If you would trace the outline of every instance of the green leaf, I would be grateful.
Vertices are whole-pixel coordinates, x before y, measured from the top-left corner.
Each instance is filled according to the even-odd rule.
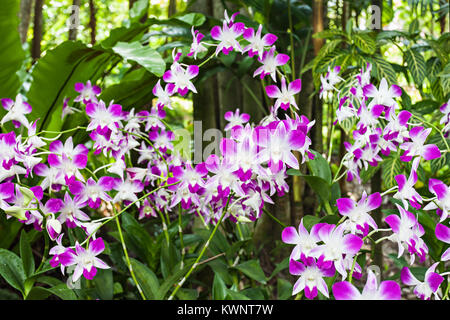
[[[402,173],[402,167],[398,155],[394,155],[387,158],[382,162],[382,179],[384,183],[385,188],[387,189],[397,185],[397,183],[395,179],[395,176]]]
[[[212,293],[212,299],[215,300],[223,300],[226,298],[227,290],[225,283],[218,273],[215,273],[213,282]]]
[[[182,21],[192,26],[193,26],[197,27],[202,25],[206,20],[206,18],[203,14],[199,13],[190,13],[185,15],[176,17],[175,19]]]
[[[442,87],[443,91],[443,94],[446,96],[450,91],[450,62],[446,64],[443,71],[439,74],[438,75],[440,79],[440,83]]]
[[[28,118],[34,120],[39,118],[38,127],[38,131],[44,128],[51,131],[59,131],[62,127],[62,123],[61,119],[63,100],[66,97],[75,97],[77,96],[74,86],[76,82],[85,82],[90,79],[93,84],[96,81],[110,62],[112,55],[89,47],[79,41],[66,41],[54,49],[50,50],[36,63],[31,74],[33,80],[27,94],[28,102],[34,109]]]
[[[161,270],[164,278],[166,278],[171,274],[173,269],[179,260],[180,260],[179,253],[173,243],[174,242],[170,242],[167,245],[167,241],[163,241],[161,247],[161,251],[160,260]]]
[[[73,290],[69,289],[65,283],[63,283],[58,285],[51,288],[37,287],[33,287],[27,296],[25,300],[45,300],[49,296],[53,294],[64,300],[77,300],[77,296],[75,294]]]
[[[194,263],[195,259],[190,259],[185,261],[183,268],[179,268],[180,264],[177,265],[174,272],[166,279],[164,281],[159,288],[157,293],[155,299],[158,300],[164,299],[169,290],[174,288],[174,285],[180,281],[183,276],[185,276],[188,271]]]
[[[395,71],[390,63],[383,59],[383,57],[377,54],[372,57],[366,57],[367,61],[371,63],[373,67],[374,76],[375,76],[380,82],[382,78],[385,78],[388,82],[391,85],[396,83],[396,75]]]
[[[136,22],[140,20],[140,19],[148,14],[149,5],[149,1],[147,0],[139,0],[134,3],[132,7],[129,11],[130,18],[132,22]]]
[[[251,300],[250,298],[243,294],[232,290],[231,289],[227,289],[227,294],[230,298],[230,300]],[[228,301],[228,298],[227,299]]]
[[[18,14],[20,9],[20,1],[16,0],[5,0],[1,2],[0,19],[0,29],[2,33],[0,45],[0,98],[10,98],[14,100],[18,92],[21,85],[19,77],[17,73],[21,68],[25,55],[22,46],[18,30],[19,24]],[[0,108],[0,118],[5,111],[3,108]]]
[[[138,282],[146,298],[151,299],[157,299],[158,291],[160,287],[159,281],[155,273],[146,266],[137,260],[130,257],[131,264],[134,272],[136,276]]]
[[[331,193],[331,188],[328,182],[326,181],[322,178],[314,176],[303,176],[306,181],[311,188],[319,195],[319,199],[320,199],[322,203],[329,202]]]
[[[418,102],[413,105],[409,108],[407,108],[407,109],[412,111],[413,113],[421,115],[429,114],[433,112],[439,108],[439,103],[433,100],[427,99]]]
[[[291,297],[292,295],[293,288],[293,284],[289,281],[282,278],[278,278],[277,281],[277,290],[278,300],[285,300]]]
[[[22,262],[18,256],[12,252],[5,249],[0,249],[0,274],[6,281],[10,285],[14,288],[24,293],[24,284],[26,277]]]
[[[154,74],[158,77],[160,77],[164,74],[165,70],[165,63],[160,54],[155,50],[148,46],[142,46],[138,41],[130,43],[124,42],[119,42],[111,49],[116,53],[126,60],[130,60],[135,62],[142,66],[150,72]]]
[[[310,159],[307,163],[308,167],[311,171],[312,175],[315,176],[322,178],[326,181],[330,183],[331,183],[332,177],[331,170],[329,166],[328,162],[321,154],[314,150],[310,149],[310,152],[314,154],[314,159]]]
[[[319,198],[322,203],[327,202],[329,202],[331,193],[331,187],[327,181],[320,177],[316,176],[306,175],[302,174],[299,170],[293,169],[288,169],[286,174],[291,175],[302,176],[311,188],[318,194]]]
[[[289,268],[289,263],[290,257],[285,257],[281,262],[276,264],[276,266],[274,270],[268,279],[269,280],[270,280],[277,275],[278,275],[279,271],[280,273],[281,271]]]
[[[418,19],[414,19],[410,24],[408,30],[409,33],[412,34],[413,34],[419,31],[419,21]]]
[[[242,272],[247,276],[250,278],[255,280],[263,284],[267,284],[267,280],[258,260],[253,259],[253,260],[246,261],[233,267],[233,268],[237,269]]]
[[[327,29],[329,30],[324,30],[316,33],[311,36],[314,38],[320,38],[333,39],[337,37],[346,37],[347,35],[346,33],[338,29]]]
[[[93,280],[93,281],[95,285],[95,289],[98,295],[101,300],[112,300],[113,298],[114,287],[113,280],[113,273],[111,269],[99,269],[96,275]]]
[[[365,53],[370,54],[374,54],[376,50],[376,43],[374,39],[371,35],[366,32],[357,32],[352,35],[352,39],[357,47],[362,51]]]
[[[357,118],[355,117],[351,117],[349,118],[348,118],[339,123],[340,127],[344,130],[346,134],[349,134],[352,129],[357,122]]]
[[[436,57],[432,57],[426,61],[427,72],[427,76],[430,82],[431,83],[435,81],[440,71],[441,71],[442,65],[441,60]]]
[[[120,83],[112,85],[103,90],[99,98],[109,104],[112,101],[123,106],[124,109],[128,110],[132,107],[139,108],[147,104],[154,97],[151,88],[153,88],[157,82],[158,78],[143,68],[140,68],[129,73],[128,76],[123,78]]]
[[[408,66],[408,68],[413,78],[416,85],[417,86],[421,87],[424,79],[425,79],[426,75],[426,65],[425,60],[421,54],[416,50],[412,49],[407,49],[405,53],[405,59]]]
[[[24,270],[27,277],[29,277],[34,273],[35,269],[35,264],[30,243],[28,239],[26,231],[22,229],[20,240],[20,255],[22,259]]]
[[[309,231],[310,231],[312,227],[318,223],[319,223],[320,219],[319,217],[312,215],[305,215],[303,218],[303,226]]]

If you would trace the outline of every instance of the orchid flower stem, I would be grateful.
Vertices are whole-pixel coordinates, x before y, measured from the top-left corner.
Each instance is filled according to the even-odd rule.
[[[397,190],[398,186],[395,186],[385,191],[381,194],[381,198],[382,197],[388,194],[389,193],[390,193]]]
[[[358,253],[356,256],[355,254],[355,258],[354,256],[352,267],[349,274],[349,283],[352,283],[352,278],[354,270],[356,264],[356,260],[359,255]]]
[[[164,232],[167,244],[169,244],[170,240],[169,234],[168,233],[167,224],[165,220],[164,216],[158,209],[158,214],[159,214],[162,221],[163,227],[163,232]]]
[[[198,212],[198,211],[197,209],[197,213],[200,218],[201,219],[203,224],[207,230],[209,230],[209,226],[207,225],[205,220],[204,219],[203,215]]]
[[[388,239],[390,237],[388,236],[384,237],[383,237],[375,241],[375,244],[377,244],[384,240]]]
[[[329,164],[331,160],[332,151],[333,147],[333,135],[335,127],[334,125],[331,125],[331,129],[330,142],[328,151],[328,155],[327,160]]]
[[[344,216],[338,221],[337,225],[339,225],[344,222],[344,221],[347,217],[348,216]]]
[[[412,118],[413,117],[422,122],[428,125],[437,131],[440,135],[442,139],[446,146],[446,148],[449,152],[450,148],[450,147],[448,143],[446,138],[445,138],[443,133],[441,129],[440,131],[436,126],[422,118],[414,114],[412,114]]]
[[[270,213],[267,209],[263,208],[263,211],[271,218],[281,226],[284,228],[288,227],[282,222]]]
[[[334,213],[328,201],[324,201],[324,206],[326,211],[328,215],[334,215]]]
[[[76,127],[62,131],[50,131],[44,130],[40,132],[35,134],[35,135],[39,135],[45,133],[53,134],[57,134],[57,137],[50,139],[58,139],[56,138],[62,135],[62,134],[67,133],[81,129],[83,130],[87,130],[87,128],[82,126],[78,126]]]
[[[204,245],[199,255],[196,260],[187,273],[180,281],[175,288],[169,297],[168,300],[172,300],[173,298],[184,283],[188,278],[193,271],[195,270],[206,251],[209,245],[224,217],[228,209],[229,202],[231,197],[231,192],[228,197],[227,202],[219,219],[210,235],[208,239]]]
[[[261,103],[259,99],[257,98],[253,92],[248,86],[245,82],[241,81],[241,83],[250,95],[254,100],[258,106],[259,107],[260,107],[264,114],[267,115],[267,111]]]
[[[238,221],[236,224],[239,235],[240,241],[243,241],[244,239],[241,228],[240,229],[240,225]]]
[[[182,218],[181,213],[182,215],[182,209],[180,204],[179,208],[178,221],[178,227],[180,240],[181,252],[182,253],[181,260],[180,269],[183,269],[184,265],[184,259],[186,250],[184,244],[183,236],[182,223]]]
[[[199,69],[201,67],[217,55],[214,53],[210,56],[204,61],[198,65]]]
[[[343,174],[344,176],[346,172],[344,170],[344,175],[343,173],[340,177],[336,178],[340,172],[342,168],[344,159],[346,158],[344,156],[341,161],[340,165],[333,179],[332,184],[338,181],[342,178]]]
[[[43,232],[44,240],[44,251],[41,262],[35,273],[39,272],[43,267],[45,263],[47,254],[48,254],[49,248],[49,237],[47,233],[45,232]]]
[[[374,234],[378,232],[382,232],[389,231],[393,230],[390,228],[386,228],[388,229],[377,229],[372,231],[366,235],[363,239],[364,241],[367,238],[369,238]]]
[[[146,298],[138,282],[136,278],[129,258],[128,253],[123,236],[118,215],[115,214],[115,219],[120,239],[125,257],[128,268],[130,272],[132,278],[143,300],[146,300]]]
[[[443,300],[449,300],[448,296],[450,287],[450,281],[448,281],[448,284],[444,295],[442,299]]]

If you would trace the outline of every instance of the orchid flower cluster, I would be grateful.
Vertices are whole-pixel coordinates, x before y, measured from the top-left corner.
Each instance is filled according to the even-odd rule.
[[[346,170],[335,182],[346,174],[348,182],[354,179],[361,183],[360,172],[380,163],[383,156],[399,152],[401,161],[412,163],[410,175],[400,174],[394,177],[398,185],[381,194],[377,192],[369,195],[364,191],[359,201],[349,198],[339,198],[335,204],[342,218],[337,224],[320,223],[313,225],[309,231],[303,226],[303,218],[297,230],[293,227],[286,227],[282,234],[283,242],[294,245],[290,258],[289,270],[291,274],[300,276],[294,285],[293,296],[303,291],[308,299],[314,299],[319,291],[324,297],[329,297],[328,287],[325,279],[340,275],[343,281],[332,284],[334,299],[401,299],[401,290],[399,284],[392,280],[384,281],[378,284],[372,271],[368,270],[366,285],[361,293],[351,282],[353,277],[361,278],[363,269],[355,260],[364,246],[370,245],[371,235],[380,231],[388,231],[392,234],[376,241],[390,240],[398,245],[398,258],[408,253],[411,266],[418,256],[420,264],[424,264],[429,254],[429,249],[423,238],[425,231],[416,214],[410,211],[419,210],[433,211],[439,221],[435,227],[435,235],[438,241],[449,244],[450,229],[448,225],[448,213],[450,202],[450,188],[440,180],[429,178],[428,187],[434,197],[427,199],[421,196],[415,188],[418,178],[417,171],[420,162],[439,158],[443,152],[434,144],[427,144],[426,140],[432,129],[410,121],[414,115],[409,111],[401,110],[396,98],[401,97],[401,88],[396,85],[389,86],[386,79],[382,79],[378,87],[371,83],[371,65],[367,64],[365,70],[361,69],[350,84],[349,95],[342,96],[336,85],[344,79],[339,76],[341,69],[338,65],[321,76],[321,97],[327,98],[334,92],[338,93],[338,104],[334,125],[351,118],[356,120],[356,129],[353,133],[353,143],[345,142],[346,152],[336,175],[337,177],[342,167]],[[401,280],[405,285],[414,286],[414,294],[421,299],[441,299],[443,294],[440,286],[448,272],[439,273],[435,270],[440,265],[444,268],[450,257],[450,249],[446,249],[440,256],[440,260],[431,265],[426,272],[424,281],[419,281],[407,266],[401,270]],[[381,230],[371,215],[372,211],[380,207],[384,197],[390,193],[394,193],[393,198],[397,200],[396,207],[399,214],[390,214],[383,220],[390,228]],[[444,115],[440,123],[445,126],[440,132],[443,139],[448,129],[448,103],[439,108]]]
[[[13,131],[0,134],[0,209],[5,212],[8,219],[14,217],[39,231],[44,230],[54,243],[50,251],[52,268],[59,267],[64,275],[68,266],[75,266],[71,279],[75,283],[82,275],[87,279],[93,279],[99,269],[110,268],[99,256],[105,249],[105,241],[96,235],[102,226],[130,208],[139,210],[139,219],[161,216],[163,230],[167,231],[168,215],[178,206],[188,214],[199,216],[205,224],[216,224],[227,218],[235,222],[248,222],[260,218],[265,203],[273,203],[272,196],[285,194],[289,189],[286,172],[288,168],[299,169],[299,156],[303,162],[314,157],[309,148],[311,141],[307,135],[314,123],[304,116],[287,116],[282,120],[277,117],[278,107],[286,110],[291,106],[298,108],[293,97],[301,90],[301,79],[289,82],[281,75],[281,89],[274,85],[267,86],[266,90],[269,97],[276,100],[271,114],[256,124],[249,123],[250,116],[239,111],[225,113],[229,138],[223,138],[220,144],[220,154],[211,154],[204,162],[193,164],[190,159],[184,159],[174,147],[175,133],[165,121],[166,109],[172,109],[173,97],[177,94],[184,97],[188,92],[197,93],[193,80],[199,74],[199,66],[182,64],[182,54],[174,50],[172,64],[153,88],[155,102],[150,110],[127,110],[112,101],[108,104],[100,98],[101,88],[89,82],[75,84],[76,97],[71,107],[69,98],[65,98],[62,107],[62,121],[70,114],[83,113],[88,117],[88,125],[62,131],[55,137],[47,137],[52,132],[38,131],[38,120],[31,122],[27,117],[33,110],[20,94],[14,100],[2,99],[2,104],[7,113],[1,120],[2,129],[10,122],[23,133],[18,135]],[[276,82],[281,72],[279,68],[289,60],[289,56],[276,52],[275,42],[278,38],[272,34],[262,35],[262,25],[256,31],[234,20],[237,14],[230,17],[225,13],[224,25],[211,28],[211,36],[217,43],[204,43],[202,34],[193,29],[193,41],[188,57],[197,58],[197,54],[206,51],[206,46],[217,46],[211,57],[235,51],[257,58],[260,64],[253,74],[263,79],[267,75]],[[61,135],[83,129],[89,136],[89,142],[77,144],[72,136],[60,141]],[[85,238],[76,239],[74,246],[67,246],[64,234],[72,233],[71,229],[82,229]],[[102,165],[93,169],[89,159],[94,156]],[[107,211],[104,217],[98,218],[99,213]],[[36,181],[31,187],[26,184]]]

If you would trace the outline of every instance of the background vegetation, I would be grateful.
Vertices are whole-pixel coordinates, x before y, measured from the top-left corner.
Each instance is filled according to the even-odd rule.
[[[219,24],[225,8],[229,14],[240,10],[239,20],[254,28],[263,23],[264,31],[278,35],[277,49],[293,57],[285,71],[294,79],[301,77],[303,85],[298,103],[301,113],[316,121],[311,134],[312,148],[326,157],[333,146],[330,156],[334,174],[345,151],[343,143],[351,133],[353,123],[331,130],[336,103],[319,100],[319,75],[334,65],[341,65],[346,74],[356,72],[368,62],[372,63],[376,80],[384,78],[403,87],[402,107],[432,123],[439,123],[439,107],[449,99],[450,83],[448,2],[441,0],[344,1],[300,0],[166,0],[20,0],[3,0],[0,12],[0,98],[13,98],[20,92],[33,107],[33,116],[40,119],[40,130],[60,131],[82,125],[87,121],[80,114],[61,121],[62,104],[66,97],[75,98],[74,83],[90,80],[103,88],[101,99],[108,103],[113,100],[127,110],[148,109],[152,104],[152,88],[172,60],[172,48],[179,48],[187,54],[192,39],[191,26],[207,35],[212,26]],[[227,221],[216,235],[207,255],[211,260],[204,263],[177,294],[178,299],[292,299],[292,279],[287,271],[289,250],[281,241],[281,225],[266,215],[255,223],[240,225],[241,231]],[[34,267],[41,261],[45,243],[43,234],[0,214],[0,247],[14,253],[19,273],[14,286],[0,278],[0,298],[20,299],[20,288],[31,284],[33,290],[26,298],[137,299],[139,295],[123,261],[115,226],[107,226],[103,236],[110,241],[106,251],[114,268],[100,271],[94,281],[82,281],[80,288],[68,289],[58,271],[49,271],[48,265],[37,274]],[[182,127],[192,128],[194,121],[202,121],[202,129],[225,127],[224,113],[239,108],[257,122],[268,112],[270,104],[263,92],[264,82],[252,77],[254,61],[233,54],[208,62],[194,82],[200,94],[177,100],[174,110],[168,112],[168,121],[173,128]],[[181,222],[185,233],[182,244],[188,248],[186,264],[181,264],[181,241],[179,237],[177,215],[170,216],[170,244],[165,241],[158,218],[138,222],[136,213],[130,212],[121,216],[125,239],[132,256],[133,267],[146,297],[150,299],[163,299],[195,259],[210,233],[186,215]],[[319,185],[293,175],[289,180],[291,192],[266,209],[284,225],[297,225],[303,216],[310,225],[323,218],[326,205],[342,195],[358,194],[361,187],[343,181],[336,187],[331,186],[326,199],[317,196]],[[394,176],[408,171],[395,154],[382,161],[382,165],[363,173],[363,183],[372,192],[386,190],[395,183]],[[419,181],[427,194],[428,189],[424,184],[431,176],[450,184],[449,153],[419,169]],[[383,257],[389,255],[389,248],[378,247],[360,258],[384,269],[383,278],[399,278],[398,268],[406,263],[398,258],[392,266]],[[382,29],[371,31],[371,4],[382,8]],[[80,22],[78,29],[69,29],[73,6],[79,6]],[[314,168],[302,165],[301,174],[313,174]],[[86,142],[87,136],[75,134],[75,143]],[[444,142],[435,134],[428,139],[439,145]],[[389,204],[382,213],[388,213]]]

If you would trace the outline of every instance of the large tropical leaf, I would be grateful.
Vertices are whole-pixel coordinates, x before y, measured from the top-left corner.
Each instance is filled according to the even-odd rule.
[[[381,78],[386,78],[390,85],[391,84],[395,84],[396,82],[396,74],[394,69],[390,63],[383,59],[383,57],[379,55],[375,55],[372,57],[366,57],[367,61],[371,63],[373,67],[375,77],[379,80],[383,79]]]
[[[425,60],[421,54],[416,50],[412,49],[407,49],[405,53],[405,59],[411,74],[414,81],[417,86],[421,87],[424,79],[425,79],[426,75],[426,69],[427,71]]]
[[[111,54],[106,52],[93,49],[80,42],[67,41],[50,51],[38,61],[32,73],[33,80],[29,91],[27,95],[28,101],[33,108],[30,119],[33,120],[39,118],[38,128],[41,129],[45,128],[52,131],[57,131],[61,129],[62,123],[61,119],[63,100],[66,97],[76,98],[74,87],[76,82],[96,81],[110,62],[112,58]]]
[[[398,156],[399,155],[394,155],[385,159],[382,163],[382,179],[384,183],[385,188],[387,189],[392,187],[396,185],[397,184],[395,179],[395,175],[402,174],[402,168],[401,161]]]
[[[159,77],[161,77],[165,70],[165,63],[160,54],[156,50],[151,48],[148,46],[143,46],[138,42],[126,43],[128,42],[119,42],[111,49],[116,53],[126,60],[130,60],[134,61],[145,68],[150,72],[154,74]]]
[[[369,33],[365,32],[355,32],[352,36],[352,40],[354,41],[355,45],[365,53],[370,54],[374,54],[376,50],[376,43],[374,39]]]
[[[0,19],[0,29],[2,32],[0,44],[0,98],[10,98],[14,99],[21,85],[19,78],[16,72],[20,69],[25,56],[21,43],[18,30],[19,20],[18,15],[20,4],[20,0],[4,0],[1,2]]]

